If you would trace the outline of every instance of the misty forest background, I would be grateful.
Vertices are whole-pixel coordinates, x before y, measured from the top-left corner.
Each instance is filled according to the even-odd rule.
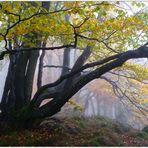
[[[0,145],[31,145],[56,145],[52,140],[59,141],[57,145],[91,145],[98,146],[106,145],[147,146],[148,131],[147,127],[148,123],[148,65],[147,61],[148,55],[148,13],[148,2],[84,2],[41,2],[37,2],[0,2],[0,94],[0,130],[3,134],[1,136]],[[42,138],[38,140],[27,141],[24,137],[37,134]],[[82,137],[92,132],[93,137]],[[13,132],[21,132],[26,132],[19,135]],[[65,135],[65,139],[62,139],[61,133]],[[137,140],[137,134],[141,139]],[[30,133],[25,131],[31,129]],[[55,129],[58,129],[57,136]],[[93,132],[99,129],[98,133]],[[108,134],[113,132],[113,136]],[[128,135],[124,134],[129,131]],[[76,138],[73,134],[77,134]],[[123,134],[123,137],[118,136]],[[130,137],[132,142],[129,142]],[[71,139],[65,140],[70,137]]]

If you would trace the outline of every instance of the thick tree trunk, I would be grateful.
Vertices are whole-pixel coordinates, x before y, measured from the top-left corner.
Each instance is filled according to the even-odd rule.
[[[24,94],[25,92],[24,96],[26,100],[26,103],[29,103],[30,100],[32,95],[33,83],[35,73],[37,62],[39,55],[39,51],[31,51],[29,56],[27,69],[26,70],[26,74],[24,78],[25,78],[25,84],[24,86],[25,90]]]
[[[48,103],[42,107],[41,106],[38,110],[37,108],[36,111],[32,114],[32,118],[40,117],[41,118],[45,116],[51,116],[55,114],[60,111],[62,106],[71,98],[71,91],[73,84],[73,83],[76,78],[76,76],[74,76],[72,77],[67,79],[57,86],[59,93],[57,93],[57,96],[56,94],[53,100],[52,100]],[[91,49],[88,45],[84,50],[84,51],[79,58],[78,58],[71,71],[77,70],[79,68],[84,64],[90,55],[91,53]],[[40,96],[42,93],[36,98],[35,97],[32,103],[33,105],[40,97]],[[69,55],[65,54],[68,55],[64,57],[66,57],[67,60],[67,57]],[[79,73],[77,76],[80,75]],[[68,60],[67,62],[69,62]],[[63,62],[64,64],[64,61]]]
[[[15,70],[15,56],[11,55],[10,57],[10,61],[8,69],[8,73],[7,74],[5,83],[3,95],[2,94],[1,108],[2,114],[7,114],[10,110],[11,109],[15,107],[15,100],[16,98],[14,92],[14,86],[13,86]],[[10,97],[11,94],[11,99]]]
[[[39,55],[39,50],[36,51],[26,52],[19,52],[13,55],[10,55],[10,62],[7,75],[5,84],[3,94],[1,105],[2,116],[1,117],[3,121],[3,119],[7,122],[12,123],[12,121],[16,118],[20,118],[24,117],[25,118],[20,120],[24,121],[26,120],[24,115],[29,111],[32,109],[29,107],[28,106],[31,99],[33,83],[36,68],[37,62]],[[41,36],[35,33],[34,32],[33,36],[28,34],[25,36],[30,42],[35,40],[35,42],[34,42],[37,47],[41,47]],[[42,2],[42,6],[46,9],[47,8],[48,10],[50,3],[51,2]],[[23,43],[23,47],[29,47],[27,42]]]
[[[25,74],[27,70],[28,61],[29,59],[29,54],[31,53],[23,52],[21,53],[19,53],[19,55],[17,57],[16,67],[14,80],[14,84],[15,90],[14,90],[16,97],[15,108],[18,109],[19,109],[25,105],[26,105],[27,102],[25,96],[25,91],[26,93],[25,86]]]

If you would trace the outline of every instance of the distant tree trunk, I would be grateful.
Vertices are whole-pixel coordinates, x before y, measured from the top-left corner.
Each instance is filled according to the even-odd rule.
[[[39,89],[42,85],[42,81],[43,71],[44,57],[46,52],[43,50],[40,57],[39,62],[38,72],[37,81],[37,88]],[[46,47],[47,38],[44,42],[43,40],[43,45],[42,46],[43,48]]]
[[[45,54],[45,53],[44,49],[41,53],[41,55],[39,61],[38,73],[37,80],[37,86],[38,90],[42,85],[42,81],[43,69],[43,63],[45,62],[43,62]],[[51,9],[50,8],[50,2],[42,2],[42,7],[46,9],[47,10]],[[46,37],[43,41],[42,46],[43,48],[46,47],[47,42],[47,38]]]
[[[72,49],[68,48],[64,50],[63,59],[63,66],[61,75],[64,75],[69,72],[69,69],[68,69],[70,65],[70,50]],[[69,16],[67,15],[65,15],[65,21],[68,22],[69,22]]]
[[[43,60],[45,55],[45,51],[42,51],[39,61],[38,75],[37,80],[37,87],[38,89],[42,86],[42,82],[43,68]]]
[[[70,50],[72,49],[68,48],[64,50],[63,61],[63,66],[61,75],[64,75],[69,72],[70,60]]]

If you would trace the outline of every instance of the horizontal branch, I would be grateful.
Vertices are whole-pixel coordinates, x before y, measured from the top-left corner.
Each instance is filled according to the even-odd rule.
[[[29,48],[17,49],[9,51],[8,50],[6,51],[2,51],[0,54],[0,60],[4,60],[3,59],[6,54],[14,54],[20,52],[28,52],[32,51],[45,50],[53,50],[57,49],[70,48],[68,47],[74,48],[75,46],[76,45],[72,45],[68,44],[70,45],[65,45],[53,47],[48,47],[44,48],[40,47],[36,48]]]
[[[70,70],[72,69],[67,66],[62,66],[56,65],[58,66],[54,65],[46,65],[42,67],[45,68],[68,68],[66,69]]]

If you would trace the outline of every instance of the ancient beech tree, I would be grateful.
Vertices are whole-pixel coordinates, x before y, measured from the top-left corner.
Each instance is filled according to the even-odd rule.
[[[95,79],[99,78],[107,72],[113,72],[124,64],[126,69],[126,62],[131,59],[142,58],[148,58],[147,27],[147,15],[145,9],[144,4],[140,3],[133,3],[134,7],[137,7],[138,11],[134,13],[132,9],[131,3],[121,2],[1,2],[0,27],[0,37],[2,49],[0,55],[0,60],[7,58],[9,61],[9,65],[2,98],[0,106],[1,112],[1,123],[12,123],[18,121],[22,121],[25,125],[28,121],[53,115],[60,111],[60,110],[69,99],[88,83]],[[62,69],[61,76],[55,82],[48,84],[42,86],[42,74],[44,55],[47,50],[64,50],[63,59],[63,64],[60,68]],[[70,63],[70,55],[71,49],[80,50],[81,54],[76,61],[72,68],[69,67]],[[32,97],[33,81],[36,69],[38,69],[37,91]],[[139,78],[141,81],[146,80],[148,73],[145,69],[143,75]],[[50,101],[42,106],[39,105],[46,99],[50,99]],[[138,69],[135,73],[138,75]],[[85,70],[90,70],[86,72]]]

